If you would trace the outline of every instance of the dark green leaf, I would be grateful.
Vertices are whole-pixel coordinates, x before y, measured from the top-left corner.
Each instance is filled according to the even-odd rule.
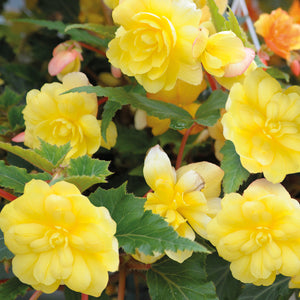
[[[223,187],[225,193],[229,193],[237,191],[242,183],[249,177],[249,173],[241,164],[239,156],[235,150],[234,144],[230,141],[226,141],[223,147],[220,152],[224,155],[224,157],[221,163],[221,167],[225,173],[223,180]]]
[[[42,157],[48,160],[54,167],[58,167],[60,165],[71,148],[70,143],[60,146],[52,145],[40,139],[40,148],[38,149],[34,149],[34,151]]]
[[[44,171],[51,172],[54,168],[53,164],[46,159],[41,156],[33,150],[31,149],[25,149],[21,147],[17,146],[12,146],[11,144],[2,142],[0,140],[0,148],[12,153],[20,157],[37,167]]]
[[[156,145],[158,140],[156,136],[152,138],[148,135],[146,131],[139,131],[133,128],[119,127],[118,128],[118,136],[117,143],[115,147],[117,149],[121,152],[123,153],[140,154],[145,155],[145,154],[152,146]]]
[[[225,26],[226,19],[220,14],[218,10],[219,10],[214,0],[207,0],[207,4],[209,7],[213,23],[217,31],[218,32],[224,30]]]
[[[257,286],[250,284],[246,284],[246,287],[244,288],[242,293],[238,299],[239,300],[288,300],[290,297],[293,291],[288,288],[288,284],[290,280],[290,278],[289,277],[285,277],[282,275],[278,275],[275,281],[272,285],[268,286]]]
[[[79,41],[84,42],[90,45],[107,47],[109,40],[110,39],[102,39],[85,31],[80,30],[76,29],[71,29],[69,30],[68,30],[67,34],[71,36],[72,39]],[[15,20],[15,22],[24,22],[34,24],[41,26],[46,27],[51,30],[56,30],[62,34],[66,34],[65,30],[67,26],[67,25],[60,21],[48,21],[44,20],[24,19],[17,19],[19,20]]]
[[[180,264],[167,258],[164,258],[156,263],[153,264],[151,269],[147,273],[147,282],[151,299],[156,300],[163,300],[167,299],[172,300],[205,300],[216,300],[218,299],[215,292],[215,288],[212,282],[209,282],[206,277],[204,266],[205,266],[205,255],[194,254],[191,258]]]
[[[2,231],[0,229],[0,262],[4,260],[8,260],[13,258],[13,253],[11,253],[7,247],[4,242],[4,236]]]
[[[85,29],[96,33],[101,36],[106,38],[113,39],[115,35],[115,32],[118,27],[116,26],[112,26],[99,24],[87,23],[85,24],[73,24],[66,26],[65,30],[66,32],[70,30],[75,28],[78,29]]]
[[[25,184],[33,179],[47,180],[51,180],[51,175],[47,173],[45,173],[31,174],[27,173],[26,169],[20,168],[13,166],[9,166],[5,165],[4,161],[0,161],[0,186],[12,189],[13,190],[17,193],[23,193],[24,187]]]
[[[220,300],[230,300],[237,299],[240,293],[241,293],[242,283],[234,278],[232,275],[229,267],[230,263],[226,261],[219,257],[217,253],[214,253],[207,256],[206,265],[207,274],[209,279],[213,281],[215,285],[217,290],[217,294]]]
[[[14,277],[5,282],[0,285],[0,298],[4,300],[12,300],[16,299],[17,296],[21,295],[25,295],[27,291],[30,287],[27,285],[21,282],[18,278]]]
[[[8,120],[10,124],[10,125],[13,130],[19,127],[19,128],[24,126],[24,120],[22,112],[24,108],[24,105],[20,106],[14,106],[9,110],[8,115]]]
[[[109,125],[117,110],[121,109],[122,105],[120,103],[112,101],[107,101],[105,104],[104,109],[102,114],[101,131],[101,135],[103,138],[105,142],[107,142],[106,137],[106,132]]]
[[[81,192],[85,190],[91,186],[97,183],[101,183],[106,182],[106,177],[113,173],[108,170],[109,162],[97,159],[93,159],[87,155],[73,159],[71,159],[69,168],[67,170],[67,175],[64,180],[74,184],[79,188]]]
[[[281,70],[274,67],[269,67],[271,68],[267,68],[266,71],[268,74],[277,79],[283,79],[287,82],[289,82],[290,78],[289,74],[282,71]]]
[[[202,125],[209,126],[211,126],[215,124],[220,117],[220,109],[225,107],[226,102],[228,97],[228,94],[220,90],[215,90],[209,97],[199,108],[196,113],[196,122]]]
[[[1,94],[0,99],[0,107],[7,108],[13,105],[18,104],[21,100],[23,96],[15,92],[8,87],[6,86],[3,93]]]
[[[104,190],[98,187],[97,191],[89,196],[90,201],[97,206],[104,206],[109,210],[112,217],[117,222],[117,231],[116,236],[119,242],[119,245],[128,253],[135,253],[135,248],[148,255],[153,255],[153,251],[161,253],[166,249],[174,251],[187,249],[200,252],[208,253],[205,247],[195,242],[178,236],[178,235],[168,223],[164,221],[164,219],[158,215],[154,214],[150,211],[144,211],[144,205],[145,199],[136,197],[132,194],[127,194],[125,184],[116,189]]]
[[[183,109],[173,104],[155,100],[148,99],[148,98],[142,95],[128,91],[123,87],[118,87],[114,88],[110,87],[92,86],[87,86],[85,87],[80,87],[72,89],[66,92],[80,92],[95,93],[99,96],[103,96],[108,97],[110,101],[114,101],[119,103],[122,105],[130,104],[134,107],[146,111],[148,115],[155,116],[161,119],[170,119],[171,121],[170,127],[177,130],[188,128],[192,125],[194,121],[189,113]]]

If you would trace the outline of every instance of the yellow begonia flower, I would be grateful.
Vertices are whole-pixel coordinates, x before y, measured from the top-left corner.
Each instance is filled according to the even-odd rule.
[[[54,144],[59,146],[70,142],[72,148],[67,155],[65,159],[73,158],[87,154],[90,155],[94,154],[100,146],[100,128],[96,117],[98,108],[96,95],[84,93],[70,93],[62,95],[64,92],[76,87],[85,86],[90,85],[85,74],[79,72],[75,72],[65,75],[62,83],[54,83],[46,84],[39,90],[34,89],[28,92],[26,99],[27,103],[23,112],[26,127],[25,134],[25,145],[31,148],[38,148],[40,144],[39,138],[51,144]]]
[[[224,136],[233,142],[236,150],[240,157],[242,165],[251,173],[263,172],[265,177],[270,181],[274,183],[281,182],[287,174],[298,172],[300,171],[300,87],[294,86],[287,89],[283,90],[277,81],[261,69],[256,69],[245,78],[243,84],[238,83],[234,84],[230,92],[226,107],[227,113],[225,113],[222,119],[222,123],[224,130]]]
[[[215,245],[220,256],[231,262],[230,268],[234,277],[246,283],[252,283],[258,285],[271,285],[275,279],[276,274],[280,273],[286,276],[295,276],[300,270],[300,206],[298,202],[291,198],[289,194],[281,184],[273,184],[264,179],[260,179],[252,183],[244,192],[242,196],[236,193],[227,194],[222,200],[222,209],[212,221],[207,225],[208,239]]]
[[[194,41],[198,34],[198,27],[201,16],[201,11],[197,9],[194,3],[184,0],[146,0],[142,1],[138,0],[127,0],[121,2],[113,11],[113,16],[114,22],[121,25],[116,33],[116,37],[109,43],[108,47],[107,56],[112,65],[122,70],[122,72],[130,76],[134,76],[141,85],[150,93],[155,93],[163,89],[170,90],[175,86],[177,79],[196,85],[200,84],[203,78],[201,63],[192,56],[192,46]]]
[[[117,271],[119,262],[118,243],[114,235],[116,231],[116,225],[105,207],[96,207],[91,204],[88,198],[82,195],[75,185],[62,181],[50,186],[46,182],[39,180],[33,180],[25,185],[24,194],[4,207],[0,214],[0,227],[4,234],[5,243],[10,251],[15,255],[12,261],[13,273],[23,282],[30,285],[35,289],[48,293],[54,292],[61,284],[65,284],[72,290],[97,297],[101,294],[108,282],[108,271]]]
[[[113,147],[115,146],[117,139],[117,129],[115,123],[111,121],[108,126],[106,132],[106,143],[103,137],[101,135],[101,147],[103,147],[109,150]],[[99,122],[100,128],[101,130],[101,125],[102,121],[101,120]]]
[[[193,45],[193,57],[199,57],[205,70],[212,75],[218,77],[234,77],[240,75],[245,72],[255,57],[255,53],[252,49],[244,47],[242,41],[231,31],[224,31],[216,33],[210,36],[208,30],[201,27],[198,36]]]
[[[234,83],[243,83],[243,82],[247,75],[248,75],[257,68],[257,64],[253,60],[252,62],[243,74],[232,77],[215,77],[216,81],[221,85],[227,89],[231,89]]]
[[[154,146],[156,147],[151,148],[146,157],[143,170],[145,179],[147,183],[153,191],[147,194],[147,200],[144,206],[145,210],[151,210],[153,213],[161,215],[177,232],[181,236],[193,240],[195,239],[194,229],[201,237],[206,237],[206,226],[213,216],[214,217],[220,208],[220,199],[218,198],[221,188],[221,181],[223,177],[223,171],[216,165],[206,162],[193,163],[182,167],[176,171],[171,165],[170,161],[166,153],[161,149],[159,145]],[[172,259],[180,263],[192,255],[192,251],[187,250],[183,251],[174,252],[167,250],[164,252]]]

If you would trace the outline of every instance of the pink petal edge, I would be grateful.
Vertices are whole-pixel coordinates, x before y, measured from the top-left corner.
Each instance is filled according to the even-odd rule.
[[[22,132],[15,136],[11,139],[13,142],[18,142],[16,143],[23,142],[24,142],[25,138],[25,132],[26,131]]]
[[[51,76],[55,76],[61,72],[67,65],[75,60],[78,55],[78,53],[75,49],[75,51],[69,51],[65,50],[67,51],[62,51],[60,52],[55,56],[51,59],[48,65],[48,71]]]
[[[224,77],[234,77],[243,74],[247,69],[254,59],[255,57],[255,52],[253,49],[249,48],[245,48],[245,52],[246,54],[245,58],[241,61],[237,63],[233,64],[229,64],[229,65],[225,67],[225,70]]]

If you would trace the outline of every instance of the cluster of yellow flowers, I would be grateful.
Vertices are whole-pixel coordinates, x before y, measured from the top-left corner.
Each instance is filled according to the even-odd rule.
[[[146,157],[143,171],[145,179],[152,191],[148,193],[144,208],[162,216],[180,236],[195,240],[197,234],[211,242],[223,258],[231,262],[230,267],[234,277],[244,282],[259,285],[271,285],[278,273],[294,277],[291,286],[297,286],[300,276],[300,205],[289,194],[281,184],[286,175],[300,171],[300,87],[293,86],[284,90],[276,80],[253,64],[254,51],[245,47],[240,39],[231,31],[216,32],[204,1],[180,0],[132,0],[112,1],[105,0],[106,4],[113,9],[114,22],[120,25],[113,40],[109,44],[107,56],[112,65],[127,75],[135,77],[148,93],[147,97],[172,103],[184,108],[194,116],[199,105],[194,102],[206,86],[203,76],[203,69],[225,86],[231,88],[222,121],[218,125],[222,130],[226,139],[232,141],[244,167],[251,173],[263,172],[266,179],[255,180],[241,195],[237,193],[225,194],[224,199],[219,198],[224,171],[219,167],[209,162],[200,162],[187,165],[175,170],[165,152],[158,146],[151,148]],[[105,207],[94,207],[86,197],[72,184],[62,181],[50,186],[42,181],[33,180],[27,184],[23,195],[4,207],[0,215],[0,226],[7,246],[15,255],[12,264],[14,273],[21,281],[31,285],[36,289],[49,293],[55,291],[61,283],[76,291],[95,296],[99,296],[108,283],[108,271],[116,271],[119,263],[118,243],[115,237],[116,225]],[[66,160],[87,154],[92,156],[101,145],[101,121],[97,120],[98,104],[96,94],[78,93],[63,93],[74,87],[89,85],[87,77],[81,72],[68,72],[79,70],[81,55],[78,49],[70,50],[68,44],[54,50],[54,61],[48,66],[53,75],[60,74],[62,83],[45,84],[40,90],[32,90],[27,95],[27,103],[23,112],[26,126],[24,145],[38,149],[41,139],[56,145],[63,145],[70,140],[71,148]],[[192,251],[168,251],[148,256],[137,250],[133,258],[149,264],[166,255],[180,263],[192,256]],[[170,121],[147,117],[147,123],[152,127],[154,136],[168,130]],[[109,149],[116,143],[116,126],[112,123],[108,126],[109,140],[103,145]],[[219,1],[220,11],[224,11],[227,1]],[[63,55],[69,55],[71,59],[60,64]]]
[[[216,32],[211,20],[203,22],[202,18],[202,10],[197,8],[196,4],[190,0],[167,0],[163,2],[150,0],[139,2],[135,0],[127,0],[121,2],[113,11],[113,18],[116,24],[120,24],[115,37],[109,44],[107,55],[112,65],[121,69],[123,73],[135,77],[140,84],[150,93],[156,93],[161,90],[169,90],[173,89],[178,79],[193,85],[200,85],[203,79],[202,65],[208,73],[218,77],[232,77],[242,74],[248,67],[254,58],[254,51],[244,47],[240,39],[231,31]]]

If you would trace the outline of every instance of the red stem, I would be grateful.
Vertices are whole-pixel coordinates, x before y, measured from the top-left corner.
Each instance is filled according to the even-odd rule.
[[[80,45],[85,48],[95,52],[102,55],[102,56],[106,56],[106,53],[105,52],[94,47],[89,45],[82,42],[79,42]]]
[[[121,266],[119,272],[119,279],[118,292],[118,296],[117,300],[124,300],[125,296],[126,279],[126,270],[124,266]]]
[[[41,291],[35,291],[32,295],[29,300],[36,300],[41,296],[43,292]]]
[[[150,189],[143,197],[144,198],[146,198],[148,193],[152,192],[154,190]]]
[[[98,102],[98,106],[104,103],[108,100],[108,97],[102,97]]]
[[[207,72],[206,71],[206,76],[212,90],[213,91],[217,90],[218,88],[217,82],[216,81],[212,75],[211,75]]]
[[[182,161],[184,149],[188,138],[193,128],[193,127],[197,125],[197,123],[195,123],[188,129],[187,129],[182,139],[178,154],[176,162],[176,164],[175,168],[178,169],[180,166]]]
[[[81,300],[88,300],[88,296],[89,297],[87,294],[83,294],[82,292],[81,296]]]
[[[0,189],[0,196],[7,200],[12,201],[16,199],[17,197],[7,192],[2,189]]]

